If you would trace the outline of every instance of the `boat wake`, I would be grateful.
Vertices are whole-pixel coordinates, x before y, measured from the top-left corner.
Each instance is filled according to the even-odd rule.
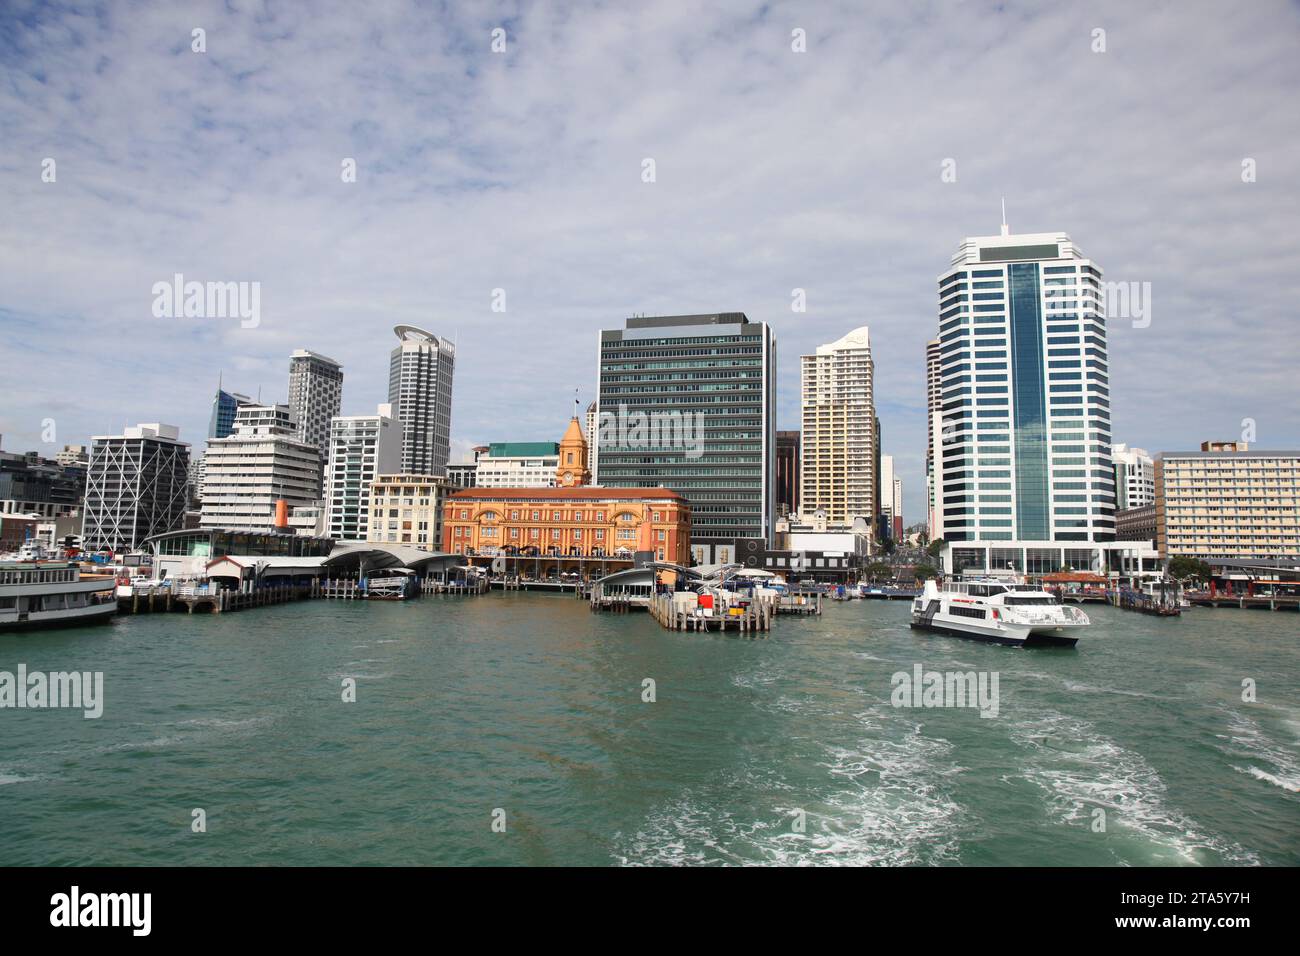
[[[1022,776],[1047,794],[1049,808],[1060,824],[1087,829],[1092,825],[1096,808],[1104,809],[1108,834],[1126,833],[1138,838],[1148,856],[1130,859],[1123,846],[1111,846],[1121,862],[1145,865],[1154,863],[1183,864],[1259,864],[1258,856],[1236,844],[1207,833],[1178,808],[1169,805],[1165,782],[1141,754],[1123,747],[1104,736],[1087,720],[1050,711],[1022,716],[1010,734],[1013,741],[1026,751]]]

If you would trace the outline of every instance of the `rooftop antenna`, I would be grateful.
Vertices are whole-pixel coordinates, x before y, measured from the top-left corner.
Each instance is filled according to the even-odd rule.
[[[1001,204],[1002,211],[1001,234],[1003,236],[1009,236],[1009,227],[1006,220],[1005,201],[1005,197],[1002,197]]]
[[[577,419],[579,418],[580,403],[579,398],[579,391],[577,387],[575,387],[574,392],[575,396],[574,401],[574,418]]]

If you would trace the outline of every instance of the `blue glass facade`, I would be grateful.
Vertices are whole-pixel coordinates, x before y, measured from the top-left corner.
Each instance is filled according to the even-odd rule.
[[[1043,356],[1043,327],[1040,302],[1039,265],[1035,263],[1014,263],[1009,265],[1009,317],[1014,415],[1016,526],[1021,539],[1043,540],[1050,538],[1050,502]]]

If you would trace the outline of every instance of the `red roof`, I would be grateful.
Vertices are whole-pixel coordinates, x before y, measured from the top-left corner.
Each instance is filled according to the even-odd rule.
[[[448,500],[553,500],[557,501],[646,500],[672,499],[685,502],[685,497],[679,493],[665,488],[609,488],[581,486],[570,488],[549,487],[543,488],[469,488],[450,495]]]

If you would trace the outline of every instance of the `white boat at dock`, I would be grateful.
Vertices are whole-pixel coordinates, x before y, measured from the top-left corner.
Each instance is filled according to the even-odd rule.
[[[0,632],[66,626],[75,626],[106,622],[117,612],[113,577],[105,575],[83,575],[78,563],[65,561],[51,562],[0,562]]]

